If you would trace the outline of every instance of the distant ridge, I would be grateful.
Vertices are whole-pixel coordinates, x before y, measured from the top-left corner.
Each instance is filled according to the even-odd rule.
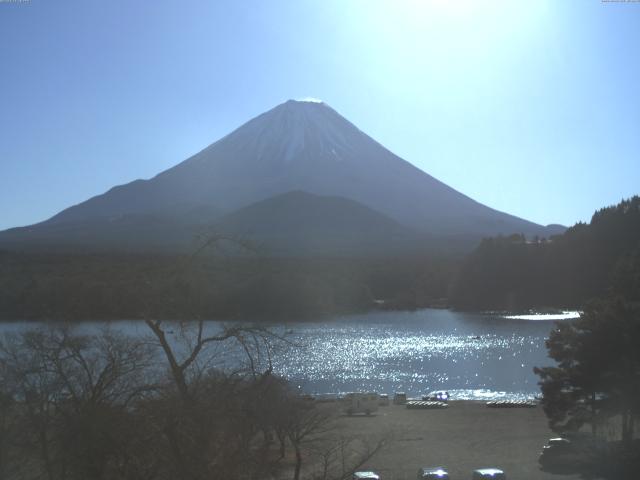
[[[264,250],[275,255],[355,255],[390,253],[396,254],[419,249],[424,239],[419,233],[365,206],[351,200],[340,197],[319,196],[300,191],[292,191],[242,208],[222,218],[214,227],[215,231],[226,232],[243,238],[258,239]]]

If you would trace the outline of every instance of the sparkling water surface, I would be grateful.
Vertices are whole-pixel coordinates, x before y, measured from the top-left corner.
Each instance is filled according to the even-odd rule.
[[[555,324],[552,320],[575,319],[576,312],[567,312],[563,315],[536,315],[518,316],[453,312],[448,310],[425,309],[412,312],[380,312],[340,316],[316,322],[288,322],[272,326],[286,334],[295,345],[280,349],[273,358],[274,372],[288,378],[297,390],[307,393],[342,393],[350,391],[405,392],[410,396],[419,396],[433,390],[448,390],[453,399],[523,399],[539,396],[538,378],[533,372],[533,366],[551,366],[544,343]],[[111,327],[132,335],[148,334],[146,325],[139,321],[110,322]],[[13,322],[0,325],[0,331],[5,332],[33,328],[35,324]],[[81,325],[81,330],[90,331],[103,327],[105,323],[87,322]],[[208,329],[216,329],[220,322],[207,322]],[[235,356],[231,353],[226,357],[231,359]]]
[[[414,312],[386,312],[342,317],[330,322],[295,326],[296,338],[304,345],[301,349],[288,351],[277,361],[277,370],[284,374],[302,391],[319,393],[352,391],[405,392],[411,396],[418,396],[439,389],[448,390],[453,398],[464,399],[531,398],[539,394],[538,378],[533,372],[533,366],[548,366],[553,363],[547,356],[545,341],[555,324],[540,317],[525,319],[427,309]]]

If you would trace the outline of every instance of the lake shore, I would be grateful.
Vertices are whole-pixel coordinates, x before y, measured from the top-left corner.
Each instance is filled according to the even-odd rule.
[[[418,468],[425,466],[446,466],[452,479],[470,479],[473,469],[492,466],[503,469],[510,480],[527,480],[578,479],[579,475],[556,475],[541,471],[538,464],[538,456],[547,440],[555,436],[549,428],[542,407],[499,409],[488,408],[484,402],[474,401],[451,401],[447,409],[435,410],[410,410],[400,404],[380,408],[375,416],[341,416],[338,428],[347,435],[355,435],[367,438],[389,437],[389,444],[365,465],[365,469],[377,471],[384,479],[403,480],[415,479]]]

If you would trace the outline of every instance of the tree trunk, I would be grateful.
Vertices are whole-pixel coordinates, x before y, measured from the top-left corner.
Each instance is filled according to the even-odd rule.
[[[149,327],[157,338],[169,364],[172,376],[182,400],[186,403],[188,403],[190,399],[187,383],[184,373],[184,369],[178,362],[170,345],[166,338],[165,332],[161,329],[159,322],[154,324],[154,321],[145,319],[145,322]]]
[[[592,436],[596,437],[596,420],[597,422],[596,413],[596,401],[595,392],[592,392],[591,397],[591,430]]]
[[[630,418],[632,419],[627,409],[624,409],[622,413],[622,442],[625,447],[627,447],[630,445],[632,438],[631,434],[632,430],[630,426]]]
[[[39,432],[41,452],[45,469],[47,473],[47,478],[50,480],[54,480],[54,474],[49,453],[48,444],[48,436],[46,431],[42,427]]]
[[[298,444],[294,443],[295,452],[296,464],[295,462],[294,480],[299,480],[300,476],[302,461],[302,457],[300,449]]]
[[[277,435],[279,442],[279,447],[280,459],[282,459],[285,457],[286,449],[286,438],[285,434],[283,434],[277,431]]]

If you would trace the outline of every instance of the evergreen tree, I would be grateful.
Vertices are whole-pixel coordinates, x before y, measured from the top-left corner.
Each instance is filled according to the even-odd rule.
[[[550,357],[557,362],[557,366],[533,369],[541,378],[540,384],[543,395],[542,404],[551,428],[556,431],[576,430],[589,423],[596,434],[596,425],[607,420],[620,419],[623,443],[628,446],[633,438],[634,420],[640,412],[640,309],[619,299],[590,302],[581,318],[573,322],[558,323],[556,329],[552,331],[547,342]]]

